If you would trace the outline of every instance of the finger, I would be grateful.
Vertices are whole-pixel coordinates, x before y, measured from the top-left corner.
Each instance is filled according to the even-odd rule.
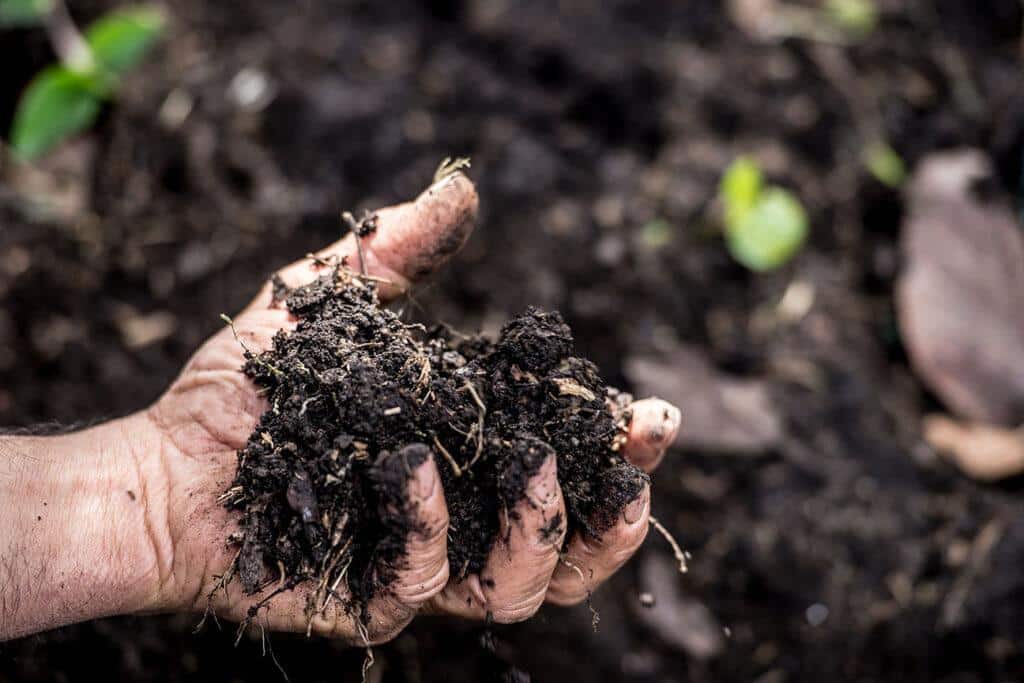
[[[377,211],[376,229],[360,239],[366,273],[382,280],[378,291],[383,301],[405,292],[412,282],[422,278],[434,271],[462,247],[472,230],[478,209],[478,197],[472,182],[464,174],[456,173],[436,182],[412,201]],[[361,272],[364,267],[354,233],[350,233],[342,239],[317,253],[318,258],[325,260],[345,258],[350,269]],[[324,266],[306,257],[285,267],[277,273],[286,286],[295,287],[310,283],[321,273]],[[272,300],[272,286],[268,282],[249,308],[267,308]]]
[[[383,455],[378,463],[375,476],[381,498],[378,512],[388,531],[387,541],[400,539],[404,546],[404,553],[396,560],[379,562],[374,569],[374,581],[379,582],[379,591],[366,607],[366,614],[351,614],[343,610],[329,609],[317,614],[311,623],[311,632],[343,639],[356,644],[373,645],[392,640],[413,619],[421,605],[443,589],[448,579],[447,541],[448,515],[439,474],[430,449],[422,444],[412,444],[397,452]],[[405,486],[394,488],[395,481],[403,481]]]
[[[421,605],[439,593],[447,584],[449,573],[447,553],[447,537],[449,517],[439,473],[429,448],[421,444],[415,444],[406,447],[391,457],[392,462],[382,464],[397,471],[400,477],[404,471],[411,471],[406,488],[405,500],[390,501],[381,512],[399,521],[399,530],[406,529],[405,554],[394,567],[384,567],[384,574],[394,571],[394,577],[381,598],[371,607],[371,612],[381,615],[385,621],[395,623],[412,618]]]
[[[642,544],[647,534],[650,508],[650,485],[645,483],[638,497],[624,508],[617,523],[598,538],[592,538],[584,533],[577,533],[570,542],[563,559],[555,569],[548,590],[546,601],[560,605],[572,605],[584,601],[595,588],[623,566]]]
[[[648,398],[633,402],[630,406],[632,416],[627,441],[624,447],[624,454],[627,460],[649,473],[658,466],[667,449],[673,442],[677,436],[681,421],[680,410],[673,405],[658,398]]]
[[[537,612],[542,603],[563,542],[566,528],[565,507],[557,477],[557,459],[549,452],[527,486],[526,497],[510,512],[501,512],[499,536],[482,571],[448,587],[437,602],[435,611],[481,619],[490,614],[497,623],[509,623],[525,620]]]

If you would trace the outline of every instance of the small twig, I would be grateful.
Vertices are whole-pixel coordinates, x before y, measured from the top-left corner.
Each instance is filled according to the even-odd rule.
[[[969,598],[972,587],[989,562],[992,552],[1003,536],[1005,529],[1004,523],[999,519],[992,519],[982,527],[972,543],[970,555],[964,568],[953,583],[943,603],[941,614],[943,627],[950,629],[957,627],[963,620],[964,606]]]
[[[679,572],[683,574],[688,573],[688,568],[686,555],[668,530],[652,515],[649,518],[649,523],[663,536],[673,549],[674,555],[679,564]]]
[[[356,220],[350,212],[346,211],[342,213],[342,218],[351,230],[355,240],[360,261],[360,272],[363,277],[367,277],[367,271],[364,252],[362,244],[362,238],[375,231],[377,227],[377,217],[375,213],[366,212],[360,220]]]

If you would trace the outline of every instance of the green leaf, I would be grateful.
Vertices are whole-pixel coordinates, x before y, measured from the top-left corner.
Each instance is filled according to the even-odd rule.
[[[763,187],[763,176],[758,164],[748,157],[742,156],[733,161],[723,176],[720,187],[721,194],[724,205],[727,223],[738,221],[754,206]]]
[[[868,146],[865,150],[863,156],[863,162],[866,168],[876,180],[892,188],[898,188],[905,181],[907,173],[904,161],[889,145],[883,142],[879,142]]]
[[[114,73],[123,73],[140,62],[162,33],[165,26],[165,17],[159,9],[148,7],[135,7],[111,12],[90,25],[85,32],[86,41],[99,64]]]
[[[831,20],[845,32],[855,37],[865,37],[874,30],[878,22],[878,11],[874,0],[826,0],[826,10]]]
[[[29,26],[39,24],[52,8],[52,0],[0,0],[0,26]]]
[[[22,95],[15,112],[11,135],[11,144],[17,156],[26,160],[35,159],[63,140],[87,128],[94,121],[100,110],[102,98],[101,89],[93,77],[74,72],[60,66],[53,66],[42,71],[32,80]]]
[[[726,232],[727,243],[731,253],[737,261],[754,271],[764,271],[776,268],[787,262],[802,247],[808,232],[808,221],[806,213],[799,201],[790,193],[782,188],[770,187],[759,196],[755,204],[743,217],[728,228]]]

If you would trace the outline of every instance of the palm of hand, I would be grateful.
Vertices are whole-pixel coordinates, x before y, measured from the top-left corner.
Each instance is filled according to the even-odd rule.
[[[265,595],[243,596],[238,581],[220,585],[215,577],[229,568],[237,551],[224,542],[238,527],[237,517],[217,501],[234,479],[237,450],[242,448],[266,406],[255,387],[239,370],[244,361],[244,347],[256,351],[268,348],[276,331],[295,325],[288,311],[271,306],[270,288],[266,285],[252,304],[199,349],[170,388],[148,413],[161,438],[147,465],[156,475],[144,496],[152,520],[161,579],[153,609],[213,609],[217,615],[241,622]],[[559,604],[577,603],[635,552],[647,530],[649,489],[626,510],[622,522],[601,539],[573,538],[559,564],[561,540],[539,533],[553,515],[564,512],[554,458],[531,480],[528,506],[513,525],[504,519],[505,532],[483,575],[450,582],[446,547],[447,515],[442,488],[432,459],[417,470],[408,490],[422,523],[407,545],[407,560],[394,587],[371,603],[368,628],[335,605],[309,620],[306,610],[308,589],[299,588],[276,596],[259,616],[270,629],[314,632],[341,637],[359,645],[393,638],[418,612],[439,612],[474,617],[490,614],[499,622],[517,621],[532,615],[546,599]],[[393,296],[444,261],[469,235],[476,209],[476,195],[469,181],[457,174],[434,185],[415,202],[379,211],[379,231],[362,240],[366,269],[390,282],[382,286],[382,296]],[[641,467],[652,470],[673,438],[679,422],[678,411],[663,402],[652,399],[637,402],[626,455]],[[289,286],[309,282],[318,268],[309,259],[285,268],[279,273]],[[357,259],[352,235],[324,251],[322,255]]]

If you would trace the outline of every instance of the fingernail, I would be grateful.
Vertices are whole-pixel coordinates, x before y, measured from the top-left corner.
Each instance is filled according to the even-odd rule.
[[[419,499],[425,500],[433,494],[438,483],[438,477],[431,450],[423,444],[412,444],[401,450],[401,456],[407,470],[412,470],[408,486],[410,495]]]
[[[681,418],[680,411],[674,406],[667,403],[663,403],[660,419],[651,425],[648,431],[647,436],[648,443],[652,446],[660,450],[668,447],[674,440],[677,433]]]
[[[634,524],[642,518],[648,505],[649,499],[649,487],[645,486],[638,497],[627,505],[623,510],[623,515],[624,521],[628,524]]]
[[[675,406],[667,403],[664,417],[667,427],[669,441],[672,441],[676,435],[681,424],[681,411]]]
[[[438,484],[438,478],[436,470],[431,459],[429,458],[417,468],[415,475],[415,483],[416,495],[421,499],[425,500],[429,498],[433,495]]]

